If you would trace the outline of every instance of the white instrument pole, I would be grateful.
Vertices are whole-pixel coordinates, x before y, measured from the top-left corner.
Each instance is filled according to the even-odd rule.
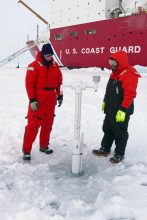
[[[74,130],[74,139],[73,143],[72,160],[72,174],[80,174],[80,170],[81,152],[81,147],[80,136],[81,118],[81,106],[82,94],[82,90],[85,90],[87,86],[80,81],[72,85],[72,89],[75,89],[75,113]]]
[[[87,85],[80,81],[76,81],[74,84],[70,85],[63,85],[61,89],[62,91],[63,87],[71,87],[74,91],[75,89],[75,111],[74,130],[74,137],[72,155],[72,174],[77,176],[82,175],[83,175],[82,166],[82,158],[83,150],[84,134],[81,135],[81,142],[80,140],[80,136],[81,118],[81,106],[82,94],[82,90],[86,90],[86,88],[94,88],[96,92],[98,89],[98,84],[100,81],[100,76],[93,76],[93,81],[96,83],[93,85]]]

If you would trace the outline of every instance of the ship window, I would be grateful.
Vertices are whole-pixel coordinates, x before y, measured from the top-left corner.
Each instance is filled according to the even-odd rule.
[[[55,40],[62,40],[63,39],[62,34],[59,34],[55,35]]]
[[[100,11],[98,14],[100,15]]]
[[[132,34],[132,32],[129,33]]]
[[[121,35],[124,36],[124,34]]]
[[[76,18],[79,19],[79,17]]]
[[[69,33],[69,36],[77,36],[78,34],[78,32],[73,32]]]
[[[143,34],[143,32],[139,33],[142,34]]]
[[[98,1],[101,2],[101,0]]]
[[[92,34],[96,33],[96,30],[94,28],[93,30],[88,30],[84,32],[87,34]]]
[[[86,16],[89,17],[89,15]]]

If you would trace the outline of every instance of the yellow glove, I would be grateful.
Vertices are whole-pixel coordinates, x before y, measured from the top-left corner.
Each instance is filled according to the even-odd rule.
[[[105,102],[103,100],[102,107],[102,111],[104,111],[105,107]]]
[[[116,115],[116,122],[124,122],[126,114],[126,113],[120,110],[119,110]]]

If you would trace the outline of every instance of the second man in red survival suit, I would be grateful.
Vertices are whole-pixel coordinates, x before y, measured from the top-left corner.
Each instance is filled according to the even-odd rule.
[[[40,151],[50,155],[53,151],[48,148],[50,136],[54,119],[55,106],[58,100],[59,108],[62,104],[63,100],[63,96],[60,91],[60,87],[62,83],[62,74],[57,63],[53,60],[53,52],[52,48],[50,44],[46,44],[42,46],[42,51],[37,54],[36,60],[29,65],[27,70],[25,84],[26,82],[26,88],[29,100],[30,101],[28,111],[27,117],[28,121],[28,125],[25,128],[24,140],[23,145],[23,160],[30,160],[31,158],[30,152],[31,152],[33,142],[34,142],[38,132],[39,127],[41,127],[40,132]]]
[[[93,150],[92,153],[98,156],[107,156],[110,154],[110,150],[114,140],[116,145],[114,155],[110,158],[110,162],[114,163],[118,163],[122,160],[124,156],[128,138],[128,125],[130,117],[133,113],[134,109],[134,103],[133,101],[136,96],[136,90],[138,82],[138,77],[140,77],[135,68],[129,65],[127,55],[124,51],[120,51],[115,53],[110,56],[109,62],[112,67],[112,72],[106,88],[106,91],[102,107],[102,109],[106,115],[104,120],[103,127],[104,136],[101,143],[101,148],[98,150]]]

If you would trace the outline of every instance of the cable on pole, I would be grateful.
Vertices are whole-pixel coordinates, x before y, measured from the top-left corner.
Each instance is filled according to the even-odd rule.
[[[18,5],[18,52],[19,50],[19,3]],[[19,55],[18,58],[18,66],[15,68],[19,68]]]

